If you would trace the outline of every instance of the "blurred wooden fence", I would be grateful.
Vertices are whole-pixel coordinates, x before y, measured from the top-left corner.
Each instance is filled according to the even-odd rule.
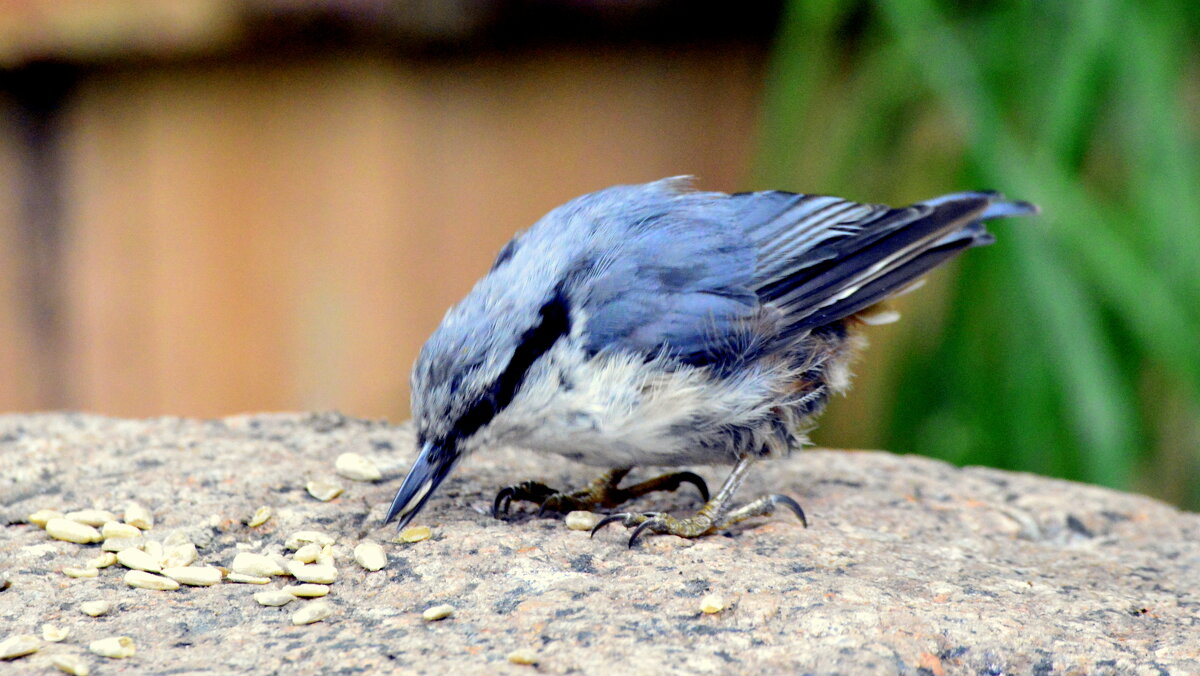
[[[465,292],[509,236],[567,198],[609,185],[695,172],[705,188],[736,189],[747,172],[763,64],[761,48],[547,50],[511,56],[454,60],[420,60],[353,54],[251,63],[216,61],[203,65],[132,65],[86,72],[57,112],[54,166],[59,210],[50,232],[39,229],[29,153],[14,130],[21,116],[8,104],[0,121],[0,410],[71,408],[121,415],[218,415],[244,411],[336,408],[358,416],[405,417],[409,368],[422,341],[448,306]]]

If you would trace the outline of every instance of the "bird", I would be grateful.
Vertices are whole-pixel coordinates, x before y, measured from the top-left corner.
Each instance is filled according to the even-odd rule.
[[[408,525],[463,458],[483,448],[506,445],[559,456],[605,469],[601,476],[576,491],[560,491],[530,480],[501,489],[494,499],[493,516],[502,517],[516,500],[537,503],[540,513],[612,509],[649,493],[694,485],[705,504],[691,516],[679,518],[663,512],[609,511],[592,531],[618,521],[631,530],[630,547],[645,533],[698,537],[721,532],[742,521],[788,509],[807,527],[807,515],[792,497],[774,493],[737,506],[733,496],[755,463],[801,450],[830,396],[849,388],[851,363],[863,345],[863,327],[897,319],[887,300],[918,286],[925,274],[968,249],[994,242],[984,223],[994,219],[1039,213],[1037,206],[992,192],[957,192],[898,208],[823,195],[773,191],[729,193],[695,190],[690,176],[678,176],[637,185],[618,185],[580,196],[554,209],[502,247],[486,275],[446,315],[419,352],[410,379],[417,454],[383,521]],[[731,464],[731,473],[714,496],[700,476],[682,467]],[[637,466],[679,469],[622,489],[621,481]]]

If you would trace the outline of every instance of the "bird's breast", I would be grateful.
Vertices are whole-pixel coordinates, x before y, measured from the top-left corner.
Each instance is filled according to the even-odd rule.
[[[601,353],[590,358],[582,351],[566,345],[556,346],[534,369],[511,405],[497,420],[502,430],[497,438],[502,442],[556,454],[587,464],[611,467],[658,465],[723,464],[735,461],[745,450],[734,447],[729,429],[764,427],[769,423],[782,373],[751,368],[733,377],[718,377],[711,369],[691,367],[619,353]]]

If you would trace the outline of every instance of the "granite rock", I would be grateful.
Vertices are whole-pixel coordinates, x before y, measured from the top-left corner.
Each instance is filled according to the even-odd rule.
[[[537,519],[521,504],[507,523],[488,514],[497,488],[531,478],[570,488],[592,479],[595,469],[514,449],[486,451],[464,461],[416,521],[434,528],[432,539],[401,545],[379,522],[414,449],[409,429],[332,414],[260,415],[205,421],[168,418],[138,421],[69,414],[0,416],[0,572],[11,584],[0,592],[0,637],[38,633],[45,622],[71,630],[67,639],[0,666],[47,670],[56,655],[80,654],[101,674],[116,668],[138,673],[383,673],[568,673],[1125,674],[1200,673],[1200,517],[1138,495],[1033,476],[884,453],[811,450],[761,466],[739,493],[742,501],[767,492],[787,493],[804,505],[812,526],[805,530],[789,514],[746,522],[728,533],[691,541],[652,535],[631,551],[624,528],[612,525],[592,539],[556,518]],[[120,566],[105,568],[94,578],[69,578],[59,571],[97,556],[101,547],[54,540],[24,518],[38,509],[119,508],[131,500],[150,508],[156,522],[147,539],[187,539],[199,547],[199,565],[228,566],[239,551],[291,556],[282,544],[296,530],[331,534],[338,577],[326,598],[333,614],[314,624],[293,626],[291,618],[308,599],[273,608],[254,602],[254,593],[292,583],[282,576],[265,585],[227,583],[160,592],[127,587]],[[370,458],[384,471],[382,482],[342,481],[347,490],[329,503],[313,499],[304,488],[308,480],[334,478],[334,460],[348,451]],[[129,635],[138,652],[118,664],[86,652],[90,641]],[[684,512],[699,506],[694,490],[646,496],[635,506]],[[383,571],[367,572],[350,555],[363,539],[384,543],[389,561]],[[113,609],[93,619],[78,610],[86,600],[110,600]],[[455,614],[435,623],[421,619],[425,608],[451,604]],[[245,523],[261,505],[273,508],[273,518],[253,529]],[[699,608],[708,595],[720,596],[726,609],[709,615]],[[697,468],[715,489],[726,469]]]

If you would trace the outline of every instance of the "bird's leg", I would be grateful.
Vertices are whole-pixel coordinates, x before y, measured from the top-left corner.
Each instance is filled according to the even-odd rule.
[[[768,495],[740,507],[730,510],[729,501],[743,481],[749,468],[753,463],[753,457],[742,457],[735,466],[717,494],[710,500],[693,516],[681,519],[660,513],[623,513],[610,515],[599,522],[593,530],[592,534],[610,523],[619,521],[628,527],[635,527],[629,541],[631,548],[643,532],[670,534],[688,538],[694,538],[721,530],[752,517],[772,515],[781,504],[794,512],[806,528],[807,522],[803,510],[792,498],[778,494]]]
[[[697,488],[706,502],[709,497],[707,486],[702,478],[691,472],[679,472],[662,475],[626,488],[619,488],[618,484],[629,473],[630,467],[609,470],[583,488],[572,492],[560,492],[538,482],[529,481],[502,489],[497,495],[493,507],[493,515],[498,518],[502,513],[506,513],[513,500],[531,501],[539,504],[539,515],[549,512],[563,513],[578,510],[609,509],[651,492],[660,491],[676,491],[683,483],[691,483]]]

